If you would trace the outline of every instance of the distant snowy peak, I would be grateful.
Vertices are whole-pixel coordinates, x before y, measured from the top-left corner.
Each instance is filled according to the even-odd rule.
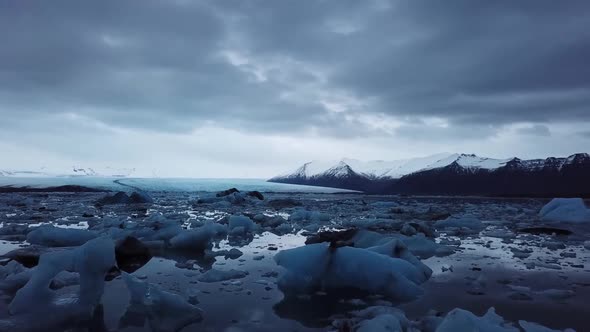
[[[360,176],[372,179],[380,179],[385,178],[394,179],[428,167],[429,165],[437,163],[453,155],[447,153],[443,153],[421,158],[408,159],[389,161],[380,160],[368,161],[362,161],[348,158],[344,158],[339,161],[335,162],[314,161],[306,163],[292,172],[290,172],[274,177],[272,180],[303,179],[312,179],[325,176],[332,177]]]
[[[424,171],[446,168],[448,167],[467,172],[481,170],[492,171],[503,167],[534,171],[548,168],[559,169],[566,165],[589,164],[590,156],[586,153],[575,154],[566,158],[558,158],[552,157],[544,159],[524,160],[517,158],[497,159],[478,156],[474,154],[443,153],[425,157],[390,161],[377,160],[373,161],[362,161],[354,159],[344,158],[337,162],[326,162],[314,161],[306,163],[295,171],[274,177],[269,181],[282,181],[291,179],[306,180],[311,180],[326,177],[337,178],[356,177],[360,176],[371,180],[390,179],[398,179],[407,175]]]
[[[337,165],[330,168],[321,174],[323,176],[327,176],[337,178],[344,178],[352,176],[358,175],[348,164],[343,161],[340,161]]]
[[[578,153],[572,155],[568,157],[562,158],[551,157],[544,159],[522,160],[518,158],[514,158],[507,163],[507,166],[511,168],[518,168],[528,170],[554,169],[561,170],[565,166],[572,166],[590,164],[590,155],[586,153]]]
[[[121,178],[134,176],[136,172],[135,168],[130,169],[124,168],[114,168],[109,166],[100,168],[87,168],[74,166],[69,170],[64,171],[56,170],[49,170],[45,168],[42,168],[38,170],[0,170],[0,176],[9,177],[116,177]]]
[[[109,166],[102,168],[86,168],[73,166],[72,170],[74,176],[82,176],[105,177],[132,177],[136,172],[136,168],[114,168]]]
[[[506,166],[507,163],[515,158],[503,159],[497,159],[482,157],[480,157],[474,154],[453,154],[417,171],[427,170],[445,167],[451,165],[455,165],[462,168],[469,170],[470,169],[482,169],[491,170]]]

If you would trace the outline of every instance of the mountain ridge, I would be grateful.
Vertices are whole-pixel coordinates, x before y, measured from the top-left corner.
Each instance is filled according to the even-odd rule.
[[[397,163],[398,167],[384,172],[384,169],[374,169],[368,173],[360,164],[352,166],[343,159],[335,165],[323,171],[318,171],[319,167],[312,162],[306,163],[295,172],[289,173],[269,179],[270,182],[323,186],[363,191],[368,193],[389,194],[458,195],[515,196],[566,196],[577,195],[590,196],[590,156],[586,153],[577,153],[566,157],[550,157],[543,159],[524,160],[516,157],[504,159],[480,157],[474,154],[455,154],[439,155],[393,162],[383,162],[389,167]],[[315,172],[307,172],[312,167]]]

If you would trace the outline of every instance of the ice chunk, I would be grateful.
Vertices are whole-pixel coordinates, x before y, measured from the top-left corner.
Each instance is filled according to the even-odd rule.
[[[152,331],[159,332],[174,332],[182,330],[184,327],[202,320],[202,311],[197,307],[190,303],[180,295],[164,291],[155,285],[140,280],[124,272],[123,277],[130,294],[130,306],[135,311],[141,311],[148,317],[148,321]]]
[[[278,234],[279,235],[285,234],[293,232],[293,226],[290,224],[284,223],[274,228],[273,232]]]
[[[394,332],[403,331],[399,318],[397,316],[389,314],[383,314],[368,320],[363,321],[358,324],[355,331],[358,332]]]
[[[11,275],[17,274],[27,269],[19,263],[13,260],[11,260],[5,265],[4,266],[0,265],[0,280],[2,280]]]
[[[212,242],[214,238],[226,233],[227,233],[227,228],[223,225],[215,223],[208,223],[198,228],[181,232],[170,240],[170,245],[172,249],[193,250],[203,251],[212,247]]]
[[[330,220],[330,216],[328,214],[322,213],[318,211],[310,211],[303,208],[296,208],[290,216],[288,221],[295,222],[303,222],[303,221],[315,223],[326,222]]]
[[[541,221],[552,222],[564,222],[577,223],[590,222],[590,209],[587,208],[584,202],[581,198],[554,198],[540,210],[539,214]]]
[[[426,237],[422,233],[409,237],[400,235],[398,236],[404,243],[407,246],[411,253],[415,255],[421,259],[425,259],[429,258],[433,256],[441,257],[450,255],[454,253],[454,249],[450,247],[436,243],[430,239]]]
[[[394,239],[399,239],[408,248],[411,253],[421,259],[426,259],[436,255],[437,256],[444,256],[452,254],[454,251],[452,248],[438,244],[426,237],[421,233],[411,236],[398,235],[388,236],[375,232],[363,230],[359,230],[351,239],[355,247],[362,248],[367,248],[382,245]]]
[[[415,331],[407,328],[411,325],[402,310],[388,306],[373,306],[362,310],[352,312],[352,318],[343,320],[335,320],[332,325],[338,328],[338,331],[342,331],[349,330],[371,332],[376,331],[376,332],[389,331],[393,332],[410,331]],[[366,303],[364,301],[357,299],[351,300],[346,302],[355,305],[361,305]]]
[[[55,294],[49,287],[52,281],[61,271],[78,272],[80,276],[80,286],[78,296],[75,300],[76,306],[82,310],[86,308],[90,312],[100,301],[104,288],[104,279],[106,274],[115,264],[115,253],[113,240],[101,237],[89,241],[85,244],[75,249],[47,253],[41,256],[39,262],[27,284],[17,292],[9,307],[10,312],[14,314],[51,311],[52,304]]]
[[[37,227],[27,235],[27,240],[29,243],[53,247],[78,246],[83,244],[97,237],[97,234],[91,231],[79,229],[63,228],[56,227],[52,225],[43,225],[38,227]]]
[[[4,266],[0,266],[0,290],[7,292],[15,292],[22,287],[28,282],[32,275],[34,269],[30,269],[26,268],[19,263],[14,260],[9,262]]]
[[[209,283],[229,280],[234,279],[238,279],[246,277],[249,273],[245,271],[230,269],[232,270],[224,270],[212,269],[202,274],[198,279],[199,281]]]
[[[258,228],[258,226],[249,218],[245,216],[235,215],[233,215],[229,217],[228,225],[230,232],[235,233],[233,231],[237,228],[241,227],[243,229],[239,232],[236,231],[236,233],[250,233],[255,232]]]
[[[437,221],[434,226],[438,229],[443,229],[448,231],[452,231],[458,234],[477,234],[485,228],[482,222],[474,217],[467,216],[459,217],[450,217],[444,220]]]
[[[424,281],[429,279],[433,272],[429,267],[424,264],[415,256],[410,252],[405,244],[401,240],[397,239],[393,239],[388,242],[382,245],[368,248],[369,250],[392,257],[399,258],[407,261],[415,266],[424,276]]]
[[[275,257],[277,264],[284,267],[287,271],[278,282],[279,288],[286,293],[296,294],[307,293],[312,293],[324,287],[329,288],[355,288],[375,294],[381,294],[393,299],[404,301],[414,299],[420,296],[423,292],[419,284],[425,280],[424,274],[413,265],[405,260],[394,258],[369,250],[351,247],[332,248],[326,243],[318,243],[279,252]]]
[[[75,285],[79,284],[79,273],[73,272],[63,271],[59,273],[58,273],[52,281],[50,287],[50,288],[55,290],[69,286]]]
[[[359,311],[353,312],[354,316],[365,319],[357,325],[358,331],[406,331],[410,323],[404,313],[399,309],[387,306],[373,306]]]
[[[557,330],[551,329],[536,323],[533,323],[522,320],[521,319],[518,323],[522,328],[525,332],[562,332],[561,330]],[[576,332],[573,330],[568,328],[568,329],[563,330],[563,332]]]
[[[159,240],[168,241],[174,237],[179,234],[184,230],[180,225],[176,224],[172,225],[167,225],[164,227],[157,229],[152,235],[148,237],[151,240]]]
[[[407,223],[406,222],[400,231],[401,234],[409,236],[415,235],[417,232],[417,230],[411,225]]]
[[[490,332],[518,332],[520,330],[506,323],[503,318],[496,314],[494,308],[490,308],[484,316],[479,317],[468,311],[457,308],[448,313],[436,330],[436,332],[450,332],[467,331]]]

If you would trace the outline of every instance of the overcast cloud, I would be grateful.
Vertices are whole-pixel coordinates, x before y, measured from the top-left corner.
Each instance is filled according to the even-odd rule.
[[[135,167],[144,175],[207,177],[270,177],[311,159],[394,159],[446,152],[466,152],[488,156],[534,158],[588,151],[590,144],[590,3],[586,1],[457,1],[317,0],[295,1],[155,0],[49,1],[7,0],[0,3],[0,169],[69,168],[73,165]]]

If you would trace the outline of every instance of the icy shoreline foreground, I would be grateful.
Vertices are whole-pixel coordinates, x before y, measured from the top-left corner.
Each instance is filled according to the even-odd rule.
[[[231,189],[219,192],[40,193],[0,194],[0,216],[3,260],[0,269],[0,331],[61,331],[71,329],[114,331],[267,331],[286,330],[381,331],[542,331],[563,330],[572,327],[582,332],[587,325],[590,311],[584,301],[590,296],[590,279],[587,265],[590,258],[590,213],[581,199],[559,199],[550,202],[530,199],[448,198],[425,198],[307,193],[264,193]]]

